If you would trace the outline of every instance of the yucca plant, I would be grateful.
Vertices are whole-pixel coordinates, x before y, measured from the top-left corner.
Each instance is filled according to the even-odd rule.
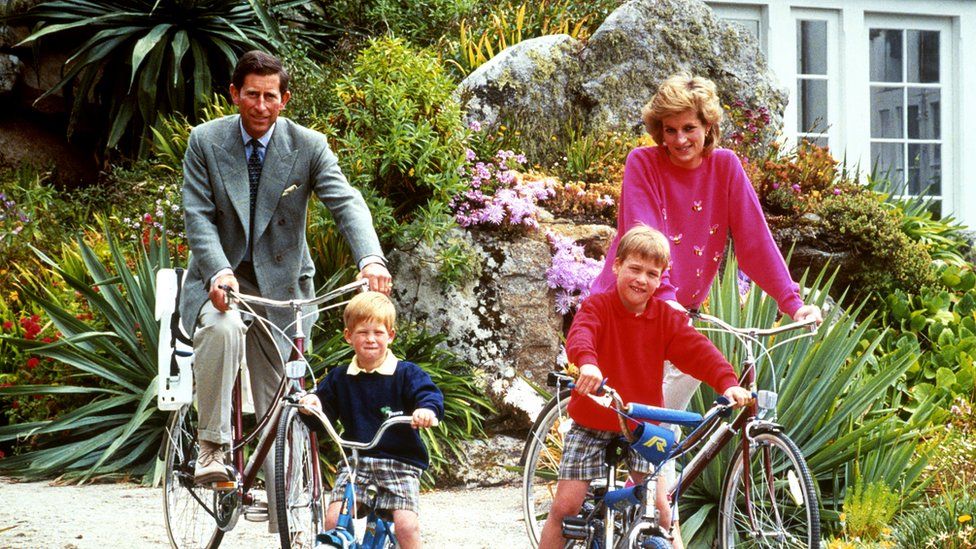
[[[912,454],[919,431],[924,428],[930,407],[924,407],[905,420],[884,400],[885,388],[894,383],[917,358],[917,346],[907,345],[886,355],[876,353],[881,336],[870,339],[864,337],[871,321],[857,322],[860,306],[849,310],[834,306],[827,311],[825,321],[815,336],[784,344],[772,352],[772,358],[778,369],[772,372],[768,361],[760,360],[758,368],[759,388],[771,389],[774,381],[779,394],[778,421],[803,452],[819,489],[822,521],[827,530],[836,529],[846,488],[854,479],[854,464],[869,457],[878,463],[867,480],[897,479],[888,486],[903,486],[902,500],[911,500],[919,495],[918,477],[925,462]],[[717,506],[732,448],[727,448],[681,498],[682,532],[690,547],[710,546],[717,533]],[[762,292],[753,289],[744,299],[740,296],[735,259],[730,257],[722,276],[713,283],[707,311],[737,326],[770,326],[778,322],[777,303]],[[708,333],[713,341],[734,366],[741,363],[742,355],[733,338],[727,334]],[[814,301],[822,307],[833,279],[823,271],[808,286]],[[693,400],[692,408],[704,412],[716,396],[705,386]],[[878,460],[881,451],[893,459]]]
[[[32,439],[31,450],[0,460],[0,472],[28,478],[62,477],[84,481],[103,476],[134,475],[148,481],[153,479],[167,414],[156,409],[156,367],[155,271],[170,265],[170,253],[164,240],[149,239],[148,248],[138,243],[126,254],[105,227],[110,259],[104,262],[81,236],[73,246],[65,245],[57,258],[34,249],[40,261],[86,301],[96,317],[93,322],[85,322],[72,315],[55,292],[41,284],[27,272],[21,273],[20,290],[40,307],[62,335],[59,340],[47,344],[34,340],[7,338],[7,342],[40,357],[47,357],[70,366],[78,373],[61,384],[0,388],[0,396],[78,394],[90,395],[90,402],[60,417],[48,420],[0,427],[0,441]]]
[[[50,0],[39,4],[17,19],[37,29],[20,44],[30,44],[49,37],[80,42],[66,63],[62,79],[41,98],[69,86],[73,96],[72,121],[76,120],[93,103],[108,110],[104,147],[110,149],[122,144],[124,150],[143,156],[151,136],[149,130],[161,114],[181,112],[193,119],[213,91],[215,83],[227,83],[240,53],[255,48],[268,49],[277,33],[274,21],[259,0],[111,0],[98,2],[87,0]]]

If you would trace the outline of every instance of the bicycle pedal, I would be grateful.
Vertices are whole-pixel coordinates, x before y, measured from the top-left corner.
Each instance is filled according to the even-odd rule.
[[[234,491],[237,487],[237,483],[234,481],[222,481],[220,482],[213,482],[211,486],[213,490],[223,492]]]

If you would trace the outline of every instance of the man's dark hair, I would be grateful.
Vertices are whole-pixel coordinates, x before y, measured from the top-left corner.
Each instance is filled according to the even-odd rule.
[[[250,74],[254,74],[263,76],[278,74],[280,84],[278,89],[282,95],[288,91],[289,77],[280,60],[274,56],[265,52],[258,50],[251,50],[242,55],[235,68],[232,77],[232,82],[236,89],[240,90],[243,85],[245,77]]]

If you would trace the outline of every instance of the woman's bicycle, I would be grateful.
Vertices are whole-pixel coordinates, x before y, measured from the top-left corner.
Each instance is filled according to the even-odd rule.
[[[244,428],[242,381],[239,371],[232,394],[232,431],[231,458],[228,470],[231,481],[198,486],[194,482],[194,470],[199,451],[197,436],[197,413],[195,401],[184,403],[172,412],[162,452],[165,460],[163,483],[165,521],[171,545],[179,549],[215,548],[221,543],[224,533],[233,529],[242,513],[255,520],[266,520],[270,512],[276,513],[281,546],[286,549],[312,547],[323,524],[322,486],[316,433],[308,427],[293,403],[304,393],[306,377],[311,371],[304,357],[306,340],[301,328],[310,307],[319,312],[342,306],[348,301],[336,301],[349,293],[366,290],[368,281],[361,280],[338,288],[313,299],[280,301],[231,292],[230,296],[251,312],[258,329],[279,331],[290,339],[292,349],[274,399],[275,404],[248,430]],[[263,509],[257,506],[252,490],[262,465],[274,448],[275,509]],[[287,329],[294,328],[294,334],[288,335],[265,319],[253,314],[253,305],[291,308],[296,319]],[[175,379],[161,379],[161,384],[171,382],[174,387],[193,383],[189,367],[174,368]]]
[[[702,330],[729,333],[741,343],[745,355],[740,380],[756,394],[756,400],[733,417],[733,406],[721,396],[704,415],[634,403],[624,404],[614,390],[607,388],[593,400],[618,412],[621,418],[636,421],[639,428],[632,430],[623,420],[621,442],[609,446],[607,454],[608,476],[593,483],[579,515],[563,520],[562,531],[568,547],[603,548],[670,547],[668,532],[661,530],[651,494],[657,477],[666,462],[694,453],[667,494],[673,510],[677,508],[680,494],[698,478],[712,460],[738,435],[734,453],[725,475],[719,505],[719,547],[820,547],[819,506],[815,487],[802,453],[775,421],[777,398],[775,383],[771,391],[757,390],[755,370],[758,358],[767,357],[770,368],[775,369],[770,352],[776,347],[813,334],[816,326],[809,322],[800,322],[769,329],[736,328],[715,317],[693,312],[692,319],[706,323]],[[573,421],[566,413],[573,379],[561,374],[550,374],[549,381],[557,391],[539,415],[526,442],[521,459],[523,470],[523,513],[532,548],[536,546],[554,496],[563,440]],[[656,471],[637,486],[628,486],[626,470],[618,465],[632,446],[656,464]],[[689,434],[679,442],[657,422],[690,428]],[[766,345],[761,339],[804,328],[809,331]]]
[[[366,501],[356,502],[356,484],[359,462],[359,452],[372,449],[379,443],[387,429],[395,425],[412,423],[412,416],[400,415],[390,417],[381,424],[373,438],[370,442],[349,441],[341,438],[328,418],[320,409],[308,407],[302,408],[316,418],[325,429],[330,438],[343,448],[350,450],[351,455],[348,459],[343,452],[343,458],[349,471],[349,481],[345,484],[342,505],[336,526],[330,530],[319,533],[316,539],[316,548],[375,549],[399,548],[392,521],[384,518],[374,506],[375,496],[375,487],[366,487]],[[358,511],[361,505],[367,509],[366,523],[361,540],[357,535],[354,519],[361,515]],[[435,418],[432,427],[436,426],[438,422]]]

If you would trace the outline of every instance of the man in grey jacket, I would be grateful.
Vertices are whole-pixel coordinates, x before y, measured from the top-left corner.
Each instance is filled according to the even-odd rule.
[[[193,334],[195,379],[199,411],[200,452],[194,479],[199,483],[227,480],[223,455],[231,439],[230,412],[232,387],[238,367],[245,356],[258,418],[270,407],[282,373],[282,357],[289,347],[288,339],[280,335],[271,338],[255,324],[248,331],[236,309],[229,309],[224,287],[277,300],[312,297],[314,268],[306,240],[306,212],[313,193],[327,206],[355,258],[362,278],[367,278],[372,290],[389,293],[392,283],[368,209],[360,193],[349,185],[323,135],[278,116],[290,99],[289,78],[278,59],[258,50],[242,55],[234,72],[229,92],[240,113],[201,124],[192,130],[184,160],[183,200],[186,232],[192,253],[180,299],[180,314],[186,331]],[[294,320],[289,310],[270,309],[262,313],[281,329]],[[307,319],[304,334],[315,319]]]

